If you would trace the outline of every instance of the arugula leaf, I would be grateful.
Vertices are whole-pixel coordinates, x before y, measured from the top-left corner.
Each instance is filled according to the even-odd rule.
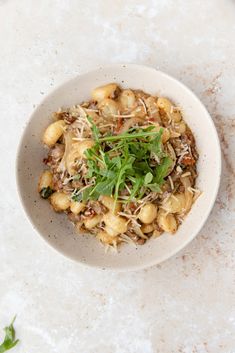
[[[117,135],[107,136],[99,139],[100,142],[110,141],[114,141],[124,139],[124,140],[128,139],[139,138],[151,136],[154,136],[158,133],[154,132],[147,132],[129,133],[128,132],[126,133]]]
[[[113,162],[119,170],[120,169],[122,165],[122,162],[120,157],[118,155],[116,158],[115,156],[112,160],[112,164]]]
[[[149,146],[151,152],[155,153],[158,157],[162,157],[163,156],[162,153],[163,153],[162,148],[162,144],[161,139],[163,131],[163,129],[161,128],[158,133],[152,140],[150,145]]]
[[[94,191],[92,195],[90,195],[90,194],[94,188],[92,185],[91,187],[84,189],[84,191],[82,193],[82,201],[86,201],[90,199],[98,199],[99,195],[100,194],[98,194]]]
[[[139,191],[143,185],[143,178],[139,176],[135,178],[134,177],[133,182],[134,185],[131,191],[131,193],[129,197],[129,201],[130,200],[136,199],[135,198],[138,193],[138,189]]]
[[[152,170],[147,161],[140,161],[142,162],[135,161],[133,166],[134,166],[135,171],[141,173],[148,173],[148,172],[152,173]]]
[[[100,169],[99,173],[100,175],[109,179],[113,179],[117,176],[116,175],[115,171],[104,169],[105,170],[101,169]]]
[[[110,179],[107,181],[103,181],[99,182],[96,186],[95,191],[101,195],[111,195],[116,182],[116,179]]]
[[[12,348],[20,341],[17,338],[15,341],[15,331],[13,325],[16,317],[15,316],[9,326],[4,328],[5,332],[5,337],[3,342],[0,346],[0,353],[3,353]]]
[[[80,200],[98,199],[99,195],[113,195],[116,202],[122,190],[126,188],[129,193],[129,201],[140,198],[149,190],[156,192],[161,192],[161,186],[164,182],[164,179],[171,164],[171,160],[164,151],[161,139],[163,128],[157,132],[152,130],[155,128],[151,126],[145,128],[133,127],[123,134],[115,135],[107,135],[102,138],[99,130],[93,122],[89,115],[87,118],[91,125],[93,137],[97,143],[85,152],[88,172],[85,177],[88,183],[92,178],[92,184],[89,188],[85,188],[81,193],[74,194],[73,199]],[[159,158],[159,165],[155,167],[156,163],[152,158],[152,152]]]
[[[115,187],[115,190],[114,197],[116,201],[118,198],[118,193],[121,186],[125,181],[125,171],[129,169],[131,170],[132,169],[132,165],[135,159],[133,159],[135,158],[131,156],[126,160],[124,160],[122,165],[117,175],[117,179]]]
[[[91,125],[91,129],[93,134],[94,140],[97,141],[99,140],[100,133],[98,128],[97,127],[93,122],[92,118],[89,116],[87,116],[87,119]]]
[[[168,157],[164,157],[162,163],[156,167],[155,171],[156,173],[156,177],[155,175],[154,181],[156,184],[161,185],[164,183],[164,179],[166,176],[170,166],[172,165],[172,161],[170,157],[166,156]]]
[[[148,184],[147,187],[149,189],[153,192],[159,193],[161,192],[161,188],[160,185],[159,185],[156,183],[151,183],[153,184]]]
[[[151,183],[151,182],[153,179],[153,174],[150,172],[148,172],[145,176],[144,180],[144,184],[146,185],[150,183]]]

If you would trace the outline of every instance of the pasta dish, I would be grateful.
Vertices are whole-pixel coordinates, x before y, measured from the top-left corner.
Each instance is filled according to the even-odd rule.
[[[107,247],[116,247],[123,242],[143,245],[148,239],[158,237],[164,232],[174,234],[191,208],[199,193],[195,186],[197,175],[196,167],[198,155],[193,134],[183,119],[181,110],[166,97],[156,97],[139,90],[124,89],[113,83],[93,89],[91,100],[53,113],[53,122],[46,128],[42,139],[48,150],[47,156],[43,161],[47,168],[43,172],[39,180],[38,190],[42,198],[48,199],[56,212],[65,212],[73,223],[79,234],[89,233]]]

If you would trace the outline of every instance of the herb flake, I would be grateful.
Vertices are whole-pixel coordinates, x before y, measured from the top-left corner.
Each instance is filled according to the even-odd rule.
[[[20,341],[17,339],[15,339],[15,330],[13,326],[15,320],[15,316],[9,326],[8,326],[4,328],[5,333],[5,337],[4,340],[0,346],[0,353],[3,353],[9,350],[15,346]]]
[[[53,192],[53,191],[49,186],[47,187],[43,187],[40,192],[41,197],[44,199],[48,199],[51,195]]]

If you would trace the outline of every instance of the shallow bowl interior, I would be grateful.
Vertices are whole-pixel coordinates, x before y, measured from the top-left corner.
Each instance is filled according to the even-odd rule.
[[[32,115],[24,132],[19,148],[17,160],[17,178],[20,195],[25,210],[32,224],[43,238],[53,247],[65,255],[79,262],[101,268],[108,268],[120,270],[138,269],[162,262],[180,250],[194,238],[205,222],[213,206],[218,189],[221,170],[220,148],[217,134],[211,118],[205,108],[194,94],[186,87],[175,79],[161,72],[149,67],[127,64],[129,65],[114,65],[96,70],[79,76],[62,85],[47,97],[44,100]],[[193,131],[196,141],[199,154],[197,187],[203,192],[198,199],[182,225],[174,236],[167,234],[149,241],[143,246],[136,248],[130,245],[121,246],[118,253],[111,252],[105,253],[104,249],[98,241],[91,236],[80,236],[76,234],[71,223],[67,220],[66,215],[57,214],[53,211],[48,203],[40,198],[37,192],[37,186],[38,178],[44,168],[42,160],[47,153],[40,140],[44,130],[49,123],[51,113],[61,107],[68,107],[89,99],[91,90],[95,87],[111,82],[116,82],[125,88],[140,89],[154,95],[160,95],[168,97],[174,101],[176,105],[182,108],[184,118]]]

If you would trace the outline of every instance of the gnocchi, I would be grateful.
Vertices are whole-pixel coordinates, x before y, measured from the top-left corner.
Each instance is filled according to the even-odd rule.
[[[85,208],[86,207],[85,203],[81,202],[71,201],[70,205],[70,209],[73,214],[77,215],[82,212]]]
[[[156,205],[155,205],[151,203],[148,203],[142,207],[138,216],[138,217],[142,223],[147,224],[149,224],[153,222],[157,215],[157,209]]]
[[[163,205],[163,209],[169,213],[181,213],[183,212],[185,208],[186,200],[185,196],[183,193],[179,193],[174,195],[173,194],[169,197]]]
[[[70,201],[69,197],[66,193],[58,191],[51,195],[50,200],[52,206],[55,211],[58,212],[64,211],[68,209],[70,205]]]
[[[158,212],[157,221],[161,229],[166,232],[171,233],[175,233],[177,229],[177,223],[175,218],[173,214],[169,214],[166,212],[162,210],[161,210]]]
[[[75,165],[77,160],[86,159],[85,151],[90,148],[94,145],[94,141],[90,140],[85,140],[83,141],[73,143],[67,155],[66,160],[66,167],[70,175],[73,175],[77,173],[77,169]]]
[[[185,199],[184,212],[183,212],[184,214],[188,213],[191,208],[193,201],[193,194],[191,190],[190,189],[191,185],[190,181],[188,177],[181,177],[181,181],[185,189]]]
[[[123,90],[120,94],[119,100],[120,102],[121,109],[125,111],[126,110],[134,109],[135,108],[137,104],[135,95],[133,91],[129,89],[125,89],[127,90]]]
[[[112,237],[116,237],[117,236],[120,234],[119,230],[112,228],[106,225],[104,229],[106,233],[107,234]]]
[[[113,98],[115,97],[115,93],[118,89],[118,88],[117,84],[113,83],[111,83],[106,85],[98,87],[92,91],[92,99],[95,101],[99,102],[107,98]]]
[[[141,231],[144,233],[149,233],[153,232],[154,228],[155,227],[151,224],[143,224],[141,228]]]
[[[110,236],[107,232],[103,231],[99,231],[97,235],[97,239],[101,241],[102,243],[110,245],[118,244],[119,240],[119,238],[114,236]]]
[[[183,121],[179,121],[181,122],[175,124],[174,127],[175,131],[179,133],[180,134],[184,134],[186,131],[186,125]]]
[[[146,108],[147,108],[149,115],[149,117],[155,121],[160,122],[159,108],[158,107],[157,103],[157,99],[153,97],[147,97],[149,98],[145,99]]]
[[[163,111],[168,115],[169,115],[172,120],[176,123],[180,122],[182,118],[180,113],[179,109],[174,106],[169,99],[161,97],[159,99],[158,97],[157,104],[158,108]]]
[[[108,230],[110,229],[118,234],[121,234],[126,232],[127,228],[127,222],[125,218],[123,217],[114,215],[112,212],[109,212],[103,216],[103,220],[106,225],[107,228],[108,226]]]
[[[53,175],[51,171],[47,170],[45,170],[42,174],[39,180],[38,187],[38,191],[41,192],[42,190],[42,189],[46,188],[50,187],[49,188],[53,189]]]
[[[109,196],[104,195],[100,197],[101,204],[102,203],[111,213],[115,213],[116,214],[121,211],[121,203],[119,202],[115,202],[114,198]]]
[[[90,217],[84,220],[84,225],[86,229],[90,230],[95,227],[101,222],[102,218],[102,216],[100,215],[95,215],[92,217]]]
[[[116,115],[118,115],[119,109],[118,103],[111,99],[107,98],[103,100],[98,104],[98,107],[100,110],[102,114],[105,118],[111,118]]]
[[[52,147],[59,139],[63,134],[65,130],[66,124],[64,120],[59,120],[49,125],[45,131],[43,137],[43,143],[47,145],[48,147]]]

